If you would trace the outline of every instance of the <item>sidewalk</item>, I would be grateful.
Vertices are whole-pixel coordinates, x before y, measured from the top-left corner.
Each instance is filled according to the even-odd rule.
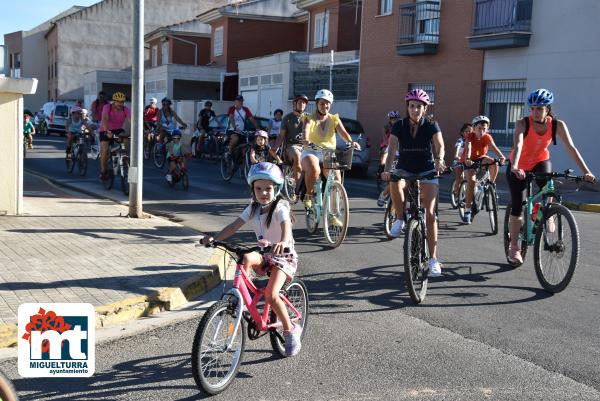
[[[0,216],[0,334],[0,348],[16,344],[16,324],[19,304],[30,302],[76,302],[91,303],[96,309],[97,327],[102,327],[158,312],[177,308],[221,282],[222,254],[212,249],[195,247],[200,233],[162,218],[131,219],[126,217],[128,209],[111,201],[92,198],[57,188],[44,179],[26,174],[25,214],[17,217]]]

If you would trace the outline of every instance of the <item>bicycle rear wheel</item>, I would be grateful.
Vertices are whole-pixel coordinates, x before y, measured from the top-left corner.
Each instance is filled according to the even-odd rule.
[[[449,189],[450,195],[451,205],[453,209],[457,209],[459,205],[459,193],[456,193],[456,195],[453,191],[454,185],[454,179],[452,179],[450,183],[450,191]],[[462,188],[462,184],[461,182],[461,186]],[[454,177],[455,176],[451,177],[454,178]]]
[[[73,148],[71,148],[71,150],[65,160],[67,171],[68,173],[72,173],[74,169],[75,163],[75,153],[73,150]]]
[[[405,237],[404,250],[404,265],[406,285],[410,296],[413,301],[418,304],[424,300],[426,295],[428,284],[428,266],[427,268],[428,259],[426,253],[424,232],[421,228],[418,220],[412,219],[408,222],[408,226]]]
[[[123,159],[123,164],[121,167],[121,188],[123,193],[127,196],[129,195],[129,184],[128,180],[129,164],[129,160],[126,158]]]
[[[518,267],[522,265],[520,264],[511,262],[508,257],[509,253],[510,245],[511,241],[509,229],[509,219],[512,207],[509,202],[506,208],[505,216],[504,221],[504,248],[507,261],[512,267]],[[520,234],[521,238],[520,248],[521,250],[521,255],[524,261],[526,255],[528,246],[526,238],[526,235],[523,234],[527,227],[525,223],[521,228]]]
[[[487,190],[485,196],[486,206],[489,216],[490,224],[492,235],[498,234],[498,216],[497,195],[496,191],[493,185],[488,185]]]
[[[112,188],[114,180],[114,174],[112,166],[107,166],[107,169],[105,173],[105,177],[102,181],[103,185],[106,190],[110,190]]]
[[[302,315],[300,320],[287,304],[286,308],[291,319],[294,324],[298,325],[302,328],[301,339],[304,338],[307,326],[309,311],[309,307],[308,292],[304,283],[299,279],[296,278],[283,289],[280,293],[287,298],[290,302]],[[285,352],[285,342],[283,339],[283,328],[269,331],[271,345],[274,351],[281,357],[286,357]],[[277,320],[275,313],[271,310],[271,321],[274,322]]]
[[[536,231],[534,246],[534,261],[537,278],[544,289],[549,292],[554,293],[562,291],[567,287],[571,280],[578,262],[580,239],[576,222],[572,213],[564,206],[560,204],[553,204],[548,207],[543,224],[539,224]]]
[[[5,401],[18,401],[18,397],[15,389],[10,380],[0,371],[0,400]]]
[[[229,301],[221,300],[215,303],[204,315],[195,333],[191,358],[193,376],[196,383],[202,390],[211,395],[217,394],[225,390],[231,383],[236,375],[243,355],[245,344],[245,322],[243,318],[236,333],[234,333],[236,314]],[[230,349],[227,345],[235,334]]]
[[[331,244],[333,248],[337,248],[345,239],[347,232],[349,220],[349,203],[346,191],[341,183],[334,181],[329,190],[324,197],[324,232],[326,240]]]
[[[395,220],[395,214],[392,203],[391,198],[388,202],[385,212],[384,219],[384,230],[386,235],[388,239],[392,240],[396,238],[397,237],[392,236],[391,233],[391,228]]]

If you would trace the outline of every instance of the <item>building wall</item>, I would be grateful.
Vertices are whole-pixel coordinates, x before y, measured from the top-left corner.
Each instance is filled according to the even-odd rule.
[[[65,99],[83,98],[82,75],[90,70],[101,69],[126,68],[130,66],[133,52],[132,13],[133,2],[124,0],[104,0],[81,11],[57,21],[56,29],[58,33],[59,53],[59,72],[58,81],[59,97]],[[145,0],[145,33],[152,32],[160,27],[187,20],[208,10],[226,3],[226,0],[179,0],[175,2],[166,2],[159,0]],[[85,38],[85,45],[82,46],[81,38]]]
[[[339,16],[337,42],[337,51],[358,50],[360,47],[361,19],[362,7],[360,2],[358,6],[355,6],[355,2],[351,0],[340,1]]]
[[[48,63],[50,70],[47,89],[48,89],[48,96],[47,100],[56,100],[58,96],[58,82],[57,75],[58,71],[54,71],[58,69],[58,62],[55,64],[56,68],[53,67],[54,61],[58,59],[58,33],[56,29],[52,29],[47,35],[46,38],[48,53]]]
[[[171,39],[171,62],[175,64],[185,64],[192,65],[196,62],[194,53],[197,52],[197,65],[207,65],[210,61],[210,57],[211,41],[210,37],[187,36],[183,35],[173,35],[173,37],[182,39],[197,44],[197,50],[196,50],[193,45],[175,39]]]
[[[228,48],[227,44],[228,42],[228,18],[220,18],[210,23],[211,27],[211,38],[210,59],[212,63],[218,66],[227,66],[227,62]],[[221,55],[217,56],[214,55],[214,33],[216,29],[221,27],[223,28],[223,50]]]
[[[484,80],[517,79],[527,79],[527,93],[541,87],[552,90],[555,95],[554,110],[561,119],[565,120],[576,145],[588,165],[596,175],[600,173],[600,161],[595,154],[598,135],[590,129],[589,119],[581,117],[594,115],[597,111],[596,102],[590,100],[594,94],[600,93],[600,29],[598,18],[600,14],[600,2],[593,0],[573,0],[566,2],[559,0],[546,0],[542,2],[533,2],[531,29],[532,34],[529,46],[524,48],[486,51],[483,75]],[[550,148],[554,168],[559,170],[571,167],[577,169],[577,165],[569,157],[561,143]]]
[[[4,45],[0,45],[0,75],[2,74],[6,74],[5,67],[7,65],[6,58],[6,49]]]
[[[471,26],[472,0],[442,1],[440,21],[440,42],[436,55],[398,56],[395,48],[399,27],[398,2],[394,2],[392,15],[379,17],[378,2],[363,2],[362,28],[361,37],[358,118],[374,143],[382,136],[387,111],[398,110],[404,117],[407,113],[404,98],[410,83],[435,83],[435,118],[440,124],[444,137],[447,157],[450,157],[452,147],[459,134],[459,130],[462,124],[481,112],[481,102],[483,58],[482,52],[469,49],[466,37],[470,35]],[[374,154],[377,147],[373,147]]]
[[[310,12],[310,19],[309,46],[310,52],[328,52],[332,50],[337,51],[337,49],[339,27],[338,23],[339,17],[340,0],[329,0],[306,10]],[[329,13],[328,45],[327,46],[315,48],[314,45],[315,23],[315,15],[326,11],[330,12]]]
[[[33,111],[39,110],[48,98],[48,48],[44,30],[24,32],[23,41],[23,60],[22,77],[34,77],[38,79],[37,93],[31,95],[24,95],[24,101],[25,107]]]
[[[4,35],[4,39],[5,47],[7,54],[7,63],[6,67],[7,71],[7,76],[11,76],[11,68],[15,68],[11,64],[11,59],[12,55],[16,54],[20,54],[21,60],[21,75],[22,77],[23,53],[23,45],[22,41],[23,31],[18,31]]]

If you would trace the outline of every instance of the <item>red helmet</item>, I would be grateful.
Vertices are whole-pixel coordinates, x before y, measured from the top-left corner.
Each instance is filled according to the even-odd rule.
[[[405,101],[407,102],[411,100],[414,100],[422,102],[426,105],[430,105],[431,103],[429,96],[423,89],[417,88],[408,92],[405,97]]]

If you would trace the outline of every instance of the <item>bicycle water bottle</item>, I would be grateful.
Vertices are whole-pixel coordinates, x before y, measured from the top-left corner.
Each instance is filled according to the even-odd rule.
[[[474,202],[477,208],[478,209],[479,209],[481,204],[482,204],[482,199],[484,194],[483,190],[483,186],[478,183],[476,184],[475,197],[475,202]]]

